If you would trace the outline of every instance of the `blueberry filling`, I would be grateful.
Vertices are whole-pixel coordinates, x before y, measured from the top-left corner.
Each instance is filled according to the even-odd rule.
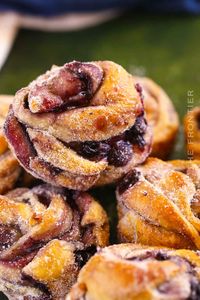
[[[52,299],[51,293],[49,291],[45,284],[44,284],[33,279],[32,277],[25,274],[22,274],[22,279],[24,283],[32,286],[38,289],[42,292],[42,295],[38,297],[37,295],[36,297],[29,295],[31,296],[25,296],[24,299],[29,300],[48,300]]]
[[[200,298],[200,283],[198,279],[194,277],[190,284],[191,284],[191,293],[188,299],[186,300],[199,300]]]
[[[147,123],[142,113],[137,119],[135,123],[130,129],[126,131],[122,134],[118,136],[113,137],[107,140],[99,142],[94,141],[78,142],[72,142],[66,145],[75,151],[80,155],[92,161],[99,161],[104,158],[107,158],[109,165],[113,165],[117,167],[125,166],[131,159],[133,155],[133,149],[132,145],[137,145],[141,149],[145,148],[146,142],[144,136],[146,132],[147,128]]]
[[[173,280],[167,281],[158,287],[158,291],[163,294],[173,296],[173,295],[177,297],[181,292],[182,287],[179,283],[172,279]],[[189,297],[185,298],[184,296],[184,299],[189,300],[199,300],[200,298],[200,283],[198,279],[194,276],[193,276],[190,282],[190,293]],[[181,299],[183,299],[182,296]]]
[[[159,251],[158,252],[154,251],[146,251],[146,252],[138,256],[128,257],[127,260],[144,261],[142,260],[152,259],[152,258],[157,260],[160,261],[164,261],[170,259],[169,255],[167,255],[167,253]]]
[[[186,258],[178,256],[169,255],[169,254],[165,252],[160,250],[158,251],[152,251],[148,250],[143,253],[140,255],[126,258],[129,260],[144,261],[142,260],[154,259],[158,261],[164,261],[168,260],[172,261],[176,264],[180,266],[183,264],[187,267],[187,272],[193,275],[194,275],[193,268],[194,270],[194,265],[189,261]]]
[[[5,123],[4,126],[4,131],[7,138],[15,150],[15,153],[17,157],[23,164],[27,169],[30,169],[29,165],[30,161],[30,159],[35,157],[36,156],[36,152],[32,144],[26,131],[26,127],[18,121],[18,120],[14,115],[14,113],[12,107],[11,107]]]
[[[101,145],[104,143],[91,142],[87,142],[83,144],[82,151],[83,155],[84,155],[89,158],[91,158],[98,155],[100,152],[101,154]]]
[[[10,247],[13,243],[17,241],[21,235],[20,229],[13,226],[11,226],[0,224],[0,251],[5,250],[5,249]]]
[[[34,113],[54,112],[58,112],[69,109],[73,107],[78,107],[87,106],[89,103],[89,101],[96,92],[100,86],[103,78],[103,70],[95,64],[89,64],[78,62],[74,62],[63,65],[65,66],[53,70],[49,73],[40,77],[43,78],[43,81],[37,79],[32,85],[28,97],[28,105],[25,98],[24,109],[28,108]],[[31,105],[30,105],[33,98],[39,98],[37,109]]]
[[[171,260],[172,261],[179,265],[183,263],[186,264],[187,268],[187,273],[190,274],[191,278],[190,285],[190,296],[186,299],[189,300],[199,300],[200,298],[200,283],[195,274],[193,265],[186,259],[182,257],[176,256],[171,256],[166,253],[162,251],[147,251],[138,256],[135,256],[126,258],[126,260],[135,261],[141,261],[151,259],[155,259],[159,261]],[[173,291],[175,292],[179,291],[176,289],[176,285],[173,281],[168,281],[159,286],[158,289],[160,293],[169,294],[173,293]]]
[[[100,142],[90,141],[86,141],[88,142],[80,143],[75,143],[77,142],[70,143],[70,147],[74,149],[77,153],[88,159],[96,161],[98,161],[106,157],[107,157],[108,154],[110,150],[110,145],[105,142]]]
[[[119,167],[124,166],[131,160],[133,153],[132,146],[128,141],[124,141],[123,140],[116,142],[111,151],[109,151],[108,156],[108,162],[110,165],[114,165],[115,167]]]
[[[145,143],[144,135],[147,129],[147,123],[143,116],[139,116],[136,120],[135,124],[134,125],[131,129],[126,132],[126,136],[129,141],[133,144],[137,144],[141,149],[145,146],[146,142]]]
[[[24,99],[24,101],[23,105],[24,109],[29,109],[28,95],[29,94],[27,94]]]
[[[76,263],[75,268],[75,274],[96,252],[96,245],[97,243],[95,234],[93,232],[93,227],[95,223],[88,224],[87,226],[82,226],[81,222],[81,218],[83,218],[84,214],[89,208],[89,206],[92,201],[90,197],[81,197],[80,193],[62,188],[52,186],[47,184],[33,188],[32,191],[33,195],[37,195],[39,201],[48,207],[52,198],[52,197],[58,193],[64,196],[65,200],[71,208],[73,218],[71,228],[66,230],[63,235],[53,236],[55,238],[72,242],[76,246],[80,240],[82,246],[81,250],[75,250],[74,255]],[[1,259],[0,263],[6,265],[8,264],[9,268],[17,268],[20,270],[30,263],[37,254],[39,249],[46,245],[48,241],[48,236],[42,241],[40,243],[35,240],[30,238],[21,247],[22,252],[13,259]],[[38,281],[33,278],[22,271],[21,276],[20,286],[34,287],[41,291],[41,296],[36,296],[28,295],[23,297],[23,299],[30,300],[47,300],[54,299],[45,281]],[[0,241],[3,245],[10,241],[10,234],[8,238],[4,236],[7,234],[7,229],[5,226],[0,233]],[[29,204],[29,200],[26,191],[21,196],[21,200]],[[47,234],[51,234],[50,230]]]
[[[78,263],[79,268],[82,268],[87,262],[96,252],[96,247],[92,246],[88,248],[83,250],[77,250],[75,253],[75,258],[77,265]]]
[[[57,194],[65,195],[65,190],[63,188],[49,185],[50,184],[45,184],[37,186],[32,189],[33,194],[36,195],[39,201],[40,202],[47,207],[50,205],[51,201],[51,199],[52,195]]]
[[[169,255],[168,257],[167,253],[159,251],[159,252],[156,253],[155,258],[156,260],[161,261],[165,261],[169,259]]]
[[[78,142],[72,142],[65,145],[69,147],[75,151],[80,155],[92,161],[99,161],[106,158],[109,164],[110,165],[114,165],[116,167],[121,167],[126,165],[130,161],[134,154],[134,150],[133,147],[134,145],[142,149],[145,147],[146,143],[144,138],[147,128],[147,124],[142,113],[136,120],[134,125],[130,129],[126,131],[122,134],[118,136],[113,137],[105,141],[98,142],[94,141]],[[14,148],[18,158],[23,164],[26,168],[30,170],[30,159],[35,158],[37,154],[28,136],[26,131],[26,127],[19,122],[14,115],[12,108],[6,122],[5,131],[7,137]],[[53,177],[59,175],[63,171],[60,169],[55,167],[39,158],[38,157],[38,161],[47,171],[49,177]],[[23,147],[23,151],[21,150]]]
[[[24,296],[23,300],[49,300],[53,298],[49,295],[42,295],[37,297],[33,296]]]
[[[65,64],[65,67],[69,70],[71,70],[79,79],[83,81],[86,87],[86,91],[85,92],[88,98],[90,99],[96,92],[99,89],[103,79],[104,74],[102,69],[96,65],[91,63],[84,63],[77,61],[73,61],[73,62]]]
[[[140,172],[135,169],[133,170],[132,170],[125,175],[120,181],[118,185],[118,190],[119,194],[123,194],[124,192],[135,184],[139,181],[140,173]]]

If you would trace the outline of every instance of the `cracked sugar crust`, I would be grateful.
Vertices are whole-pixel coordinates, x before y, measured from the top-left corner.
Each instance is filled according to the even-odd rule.
[[[85,63],[75,61],[60,67],[55,67],[40,76],[27,87],[20,90],[16,94],[5,124],[4,130],[10,145],[16,156],[24,168],[36,177],[55,185],[80,190],[86,190],[93,186],[108,184],[115,182],[132,167],[144,161],[151,151],[151,131],[147,124],[141,97],[133,83],[132,76],[125,71],[121,66],[109,61],[102,61]],[[24,146],[19,148],[19,144]]]
[[[6,195],[0,197],[0,288],[9,298],[42,300],[53,299],[58,300],[63,299],[76,279],[79,271],[91,256],[95,253],[97,248],[107,246],[109,238],[109,228],[107,215],[103,209],[89,194],[81,192],[73,192],[65,189],[57,188],[47,185],[41,185],[32,189],[24,188],[13,190]]]
[[[69,300],[77,300],[88,299],[92,300],[111,299],[143,300],[145,295],[149,300],[160,299],[167,300],[171,299],[176,300],[186,300],[190,299],[197,300],[200,296],[199,281],[200,275],[199,271],[200,261],[199,255],[195,252],[188,250],[171,250],[164,248],[143,246],[132,244],[120,244],[108,247],[101,250],[91,258],[79,274],[77,281],[66,299]]]
[[[118,214],[119,218],[118,227],[118,235],[120,242],[133,242],[148,245],[162,246],[176,248],[200,249],[200,192],[200,163],[198,160],[194,161],[187,161],[181,160],[165,162],[156,158],[148,158],[145,163],[129,172],[119,183],[116,192],[118,203]]]
[[[3,125],[10,106],[13,100],[14,96],[8,95],[0,95],[0,194],[3,194],[21,184],[25,184],[29,185],[32,181],[32,179],[30,175],[28,175],[23,171],[14,155],[13,155],[9,149],[5,136],[3,132]]]

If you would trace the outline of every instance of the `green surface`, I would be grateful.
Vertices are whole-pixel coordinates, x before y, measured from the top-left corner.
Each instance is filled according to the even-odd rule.
[[[19,34],[8,60],[0,74],[0,93],[13,93],[19,88],[24,86],[38,75],[46,70],[53,64],[61,65],[66,62],[74,59],[86,61],[107,59],[112,60],[122,65],[129,71],[138,75],[145,75],[151,77],[165,89],[173,101],[179,113],[181,120],[188,107],[187,94],[189,90],[194,90],[194,105],[200,105],[200,17],[178,16],[154,16],[127,14],[119,18],[111,21],[100,26],[76,32],[62,33],[49,33],[34,31],[22,30]],[[102,188],[102,189],[94,191],[109,213],[112,223],[112,242],[116,236],[114,230],[116,223],[114,192],[113,188]],[[184,154],[182,133],[180,133],[176,148],[172,157],[184,158]]]

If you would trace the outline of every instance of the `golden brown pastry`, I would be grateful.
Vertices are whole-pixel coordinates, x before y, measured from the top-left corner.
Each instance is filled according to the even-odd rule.
[[[0,194],[6,193],[8,191],[13,188],[18,184],[27,184],[31,183],[31,176],[26,174],[22,169],[19,164],[17,160],[11,152],[8,147],[8,146],[7,142],[3,133],[3,125],[10,106],[12,102],[13,98],[13,96],[5,95],[0,95]]]
[[[4,193],[13,188],[20,175],[20,169],[21,169],[18,163],[16,158],[13,156],[8,148],[8,144],[7,143],[2,129],[4,121],[9,109],[10,104],[12,103],[13,97],[14,96],[2,95],[0,97],[0,194]]]
[[[92,257],[81,271],[78,277],[77,283],[73,287],[70,293],[66,299],[69,300],[123,300],[200,300],[200,260],[199,253],[188,250],[171,250],[164,248],[153,248],[130,244],[119,244],[102,249],[96,255]]]
[[[121,242],[132,242],[155,246],[163,246],[175,248],[179,248],[200,249],[200,161],[181,161],[181,160],[165,162],[155,158],[149,158],[144,165],[138,167],[129,172],[120,182],[117,189],[118,209],[119,219],[118,228],[119,238]]]
[[[125,71],[121,66],[108,61],[84,63],[75,61],[60,67],[54,67],[45,74],[40,76],[26,87],[17,92],[5,125],[5,132],[10,144],[18,159],[25,169],[36,177],[54,185],[67,187],[71,189],[86,190],[95,185],[101,185],[114,182],[134,166],[144,161],[150,152],[151,144],[151,133],[146,122],[142,101],[132,82],[132,76]]]
[[[141,77],[133,77],[134,83],[138,82],[141,86],[144,100],[144,105],[146,113],[148,124],[152,127],[153,131],[153,140],[151,156],[154,156],[162,159],[166,159],[172,151],[177,134],[179,126],[179,122],[178,115],[171,100],[162,88],[149,78]]]
[[[102,247],[108,245],[109,231],[108,220],[104,210],[88,193],[74,192],[46,185],[36,186],[31,190],[25,188],[21,188],[11,191],[5,196],[0,196],[0,291],[6,294],[9,299],[38,300],[62,300],[75,280],[80,269],[94,252],[98,246]]]
[[[188,112],[184,119],[184,123],[185,137],[186,142],[187,154],[189,159],[200,159],[200,105],[199,107],[195,107],[192,111]]]

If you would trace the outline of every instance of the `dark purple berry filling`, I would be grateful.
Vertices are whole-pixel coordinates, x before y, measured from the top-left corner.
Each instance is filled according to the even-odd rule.
[[[66,145],[85,158],[94,161],[98,161],[104,158],[107,158],[109,164],[118,167],[125,166],[131,159],[133,155],[133,149],[132,145],[137,145],[141,149],[145,148],[146,142],[144,136],[146,132],[147,128],[147,123],[145,119],[142,113],[136,120],[135,124],[131,128],[120,135],[116,136],[104,141],[98,142],[94,141],[78,142],[72,142]]]
[[[139,95],[142,102],[142,104],[144,99],[142,86],[138,83],[136,83],[135,86],[135,88]]]
[[[52,296],[49,291],[47,287],[42,283],[37,281],[33,278],[30,276],[23,274],[22,277],[22,279],[25,285],[30,285],[38,289],[42,292],[42,294],[41,296],[37,296],[35,297],[31,295],[29,296],[25,296],[24,299],[29,300],[51,300],[52,298]]]
[[[87,141],[89,142],[82,143],[82,144],[79,151],[80,154],[89,159],[96,160],[100,160],[107,156],[109,151],[110,151],[110,145],[104,142],[97,142]]]
[[[155,260],[162,261],[171,260],[175,262],[177,265],[186,264],[187,270],[186,272],[191,275],[190,288],[190,296],[186,299],[189,300],[199,300],[200,298],[200,284],[199,280],[196,276],[194,269],[194,266],[186,259],[182,257],[176,256],[171,256],[167,253],[163,251],[147,251],[138,256],[134,256],[126,258],[127,260],[134,261],[140,261],[152,259],[157,259]],[[166,281],[158,287],[159,292],[165,294],[173,295],[174,288],[176,292],[176,286],[174,282],[172,281]]]
[[[199,300],[200,298],[200,283],[198,279],[194,277],[192,281],[191,282],[191,293],[188,299],[186,300]]]
[[[133,170],[132,170],[125,175],[120,181],[118,185],[118,190],[119,194],[123,194],[124,192],[135,184],[139,181],[140,173],[140,172],[135,169]]]
[[[58,112],[69,109],[73,107],[78,107],[87,106],[90,100],[96,92],[101,85],[103,78],[103,70],[95,64],[89,63],[85,63],[74,61],[66,64],[62,67],[53,70],[45,75],[41,76],[43,79],[42,83],[40,80],[36,79],[36,81],[32,83],[31,89],[28,95],[28,104],[25,98],[25,108],[31,109],[30,103],[34,97],[39,97],[38,106],[37,111],[31,111],[34,113]]]
[[[77,250],[75,253],[75,258],[77,265],[78,263],[79,268],[82,268],[87,262],[96,252],[96,247],[94,246],[92,246],[88,248],[83,250]]]
[[[126,137],[132,144],[136,144],[141,148],[143,148],[144,147],[146,143],[144,137],[144,135],[147,129],[147,123],[143,116],[141,116],[137,118],[135,123],[126,133]]]
[[[160,251],[158,251],[155,256],[155,259],[159,261],[165,261],[169,259],[169,255],[168,257],[167,253]]]
[[[169,260],[170,258],[170,256],[166,253],[162,251],[146,251],[146,252],[138,256],[133,256],[128,258],[127,260],[132,260],[141,261],[145,260],[152,259],[152,258],[158,260],[158,261],[162,261]]]
[[[132,146],[130,143],[131,142],[121,140],[115,143],[110,151],[109,150],[108,157],[108,163],[117,167],[125,166],[129,161],[132,157],[133,153]]]
[[[21,235],[20,229],[13,226],[13,227],[6,225],[1,224],[0,227],[0,251],[4,250],[12,245],[18,240]]]

